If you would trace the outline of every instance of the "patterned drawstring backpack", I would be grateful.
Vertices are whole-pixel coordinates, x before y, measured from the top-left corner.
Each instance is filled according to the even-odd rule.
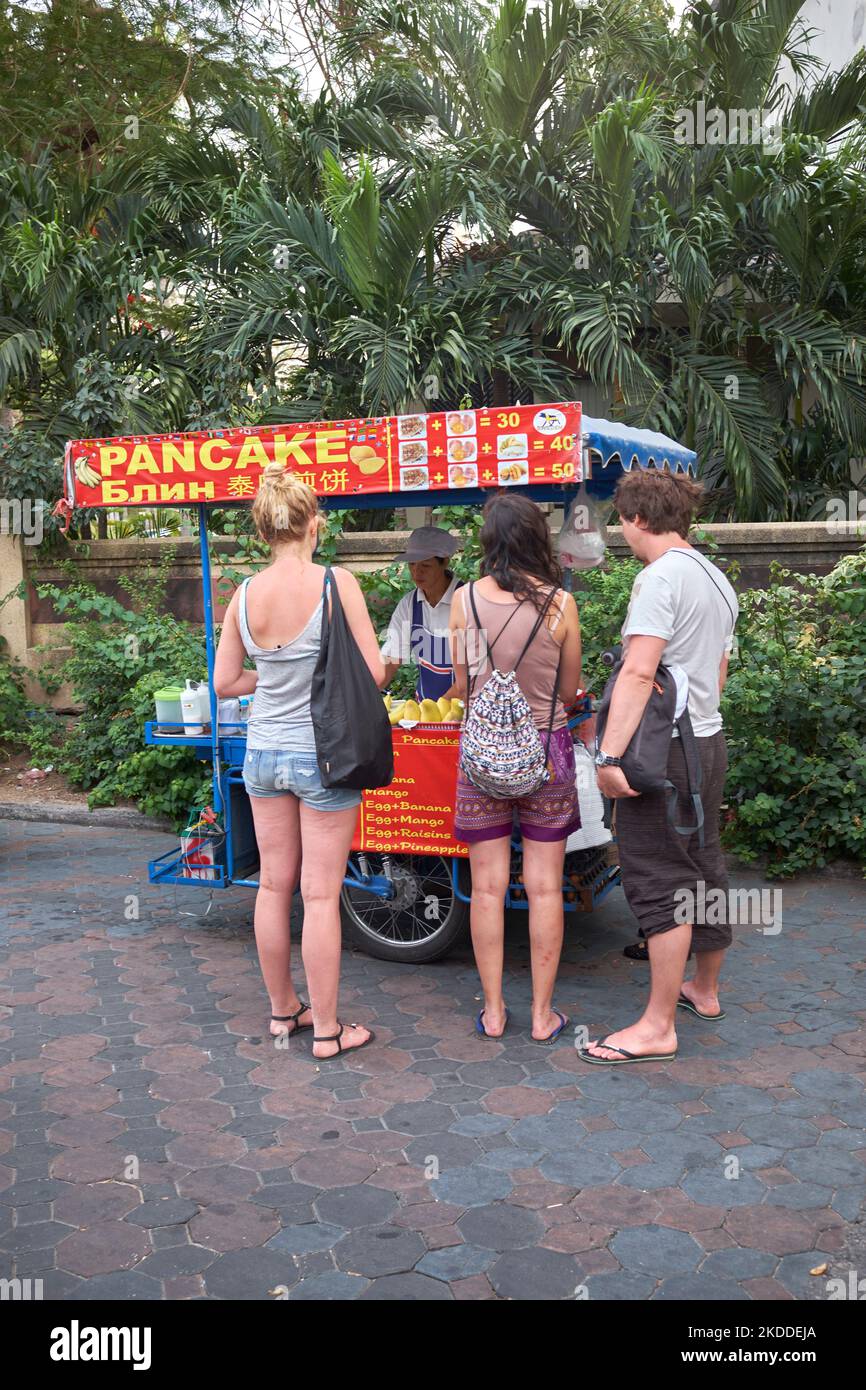
[[[556,593],[554,589],[548,597],[512,671],[504,672],[493,665],[492,650],[524,599],[518,603],[492,643],[485,640],[487,661],[493,669],[476,698],[474,694],[475,676],[470,680],[468,707],[461,740],[459,766],[466,779],[488,796],[501,799],[517,799],[540,789],[550,778],[547,755],[553,724],[562,653],[554,683],[546,745],[536,727],[531,709],[516,679],[516,672],[546,617]],[[476,628],[481,631],[474,594],[474,584],[468,584],[468,593]]]

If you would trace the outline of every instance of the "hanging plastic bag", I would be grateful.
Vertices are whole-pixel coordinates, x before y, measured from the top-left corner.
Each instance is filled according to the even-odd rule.
[[[588,494],[586,484],[582,483],[566,517],[558,539],[559,558],[564,569],[587,570],[600,566],[604,561],[606,552],[606,529],[602,521],[597,507]]]

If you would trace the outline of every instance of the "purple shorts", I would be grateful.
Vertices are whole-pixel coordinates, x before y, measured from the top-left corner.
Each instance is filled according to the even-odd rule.
[[[552,777],[542,788],[524,797],[508,799],[490,797],[475,787],[458,771],[454,836],[460,842],[470,844],[511,835],[517,818],[523,838],[551,842],[562,840],[580,828],[580,815],[575,780],[575,761],[571,731],[565,726],[551,734],[548,765]],[[541,735],[543,742],[547,739],[546,729]]]

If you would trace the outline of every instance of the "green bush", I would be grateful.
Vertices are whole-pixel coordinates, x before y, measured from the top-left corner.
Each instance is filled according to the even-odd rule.
[[[209,799],[202,767],[192,750],[163,747],[142,748],[144,721],[154,716],[153,692],[165,683],[183,678],[206,679],[206,661],[203,633],[164,610],[165,589],[173,556],[166,552],[158,565],[119,582],[132,602],[128,605],[74,578],[74,568],[66,567],[73,580],[69,587],[38,585],[40,596],[50,598],[57,613],[66,619],[66,639],[72,653],[40,677],[50,689],[67,682],[83,710],[73,727],[63,734],[54,763],[72,784],[90,792],[89,805],[102,806],[129,799],[149,814],[166,814],[179,824],[184,822],[191,803]]]
[[[16,746],[22,743],[27,726],[26,706],[24,692],[24,672],[20,665],[11,659],[8,652],[8,644],[0,637],[0,744],[5,745]]]
[[[724,838],[727,847],[747,862],[766,856],[769,875],[780,876],[816,869],[840,857],[866,862],[866,701],[866,548],[843,559],[827,577],[795,575],[774,565],[768,590],[743,592],[736,647],[722,704],[730,756]]]

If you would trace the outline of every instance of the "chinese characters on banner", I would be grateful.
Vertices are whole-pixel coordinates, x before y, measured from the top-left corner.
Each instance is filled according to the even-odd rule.
[[[66,505],[89,508],[249,501],[255,496],[263,468],[275,461],[300,475],[322,498],[560,483],[581,481],[580,403],[549,404],[191,433],[73,441],[65,449]]]
[[[391,854],[437,854],[466,857],[469,849],[453,839],[459,732],[456,726],[441,729],[433,725],[406,731],[395,726],[393,733],[395,774],[390,786],[364,793],[356,832],[352,850]]]

